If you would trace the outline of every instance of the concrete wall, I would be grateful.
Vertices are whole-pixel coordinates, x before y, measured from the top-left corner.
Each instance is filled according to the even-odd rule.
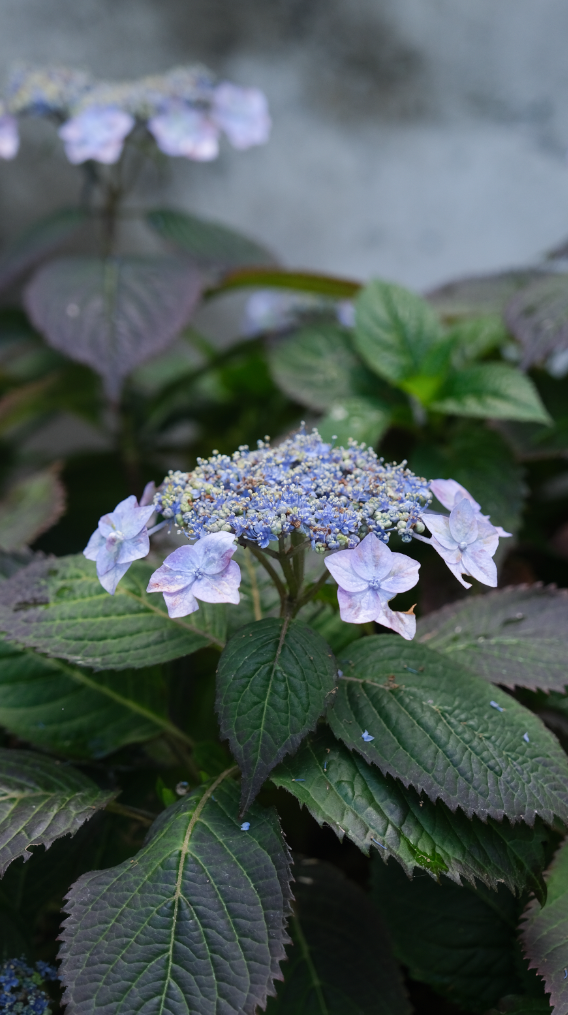
[[[196,165],[177,159],[164,186],[155,186],[155,201],[168,200],[243,228],[272,246],[287,264],[366,278],[377,274],[422,288],[456,275],[526,262],[568,234],[568,60],[568,6],[564,0],[327,0],[0,0],[0,74],[16,59],[88,66],[97,76],[132,77],[198,58],[239,83],[260,85],[268,94],[274,119],[273,138],[267,147],[240,154],[226,149],[216,164]],[[14,163],[0,165],[0,237],[7,238],[39,212],[69,201],[78,184],[46,125],[30,121],[21,154]]]

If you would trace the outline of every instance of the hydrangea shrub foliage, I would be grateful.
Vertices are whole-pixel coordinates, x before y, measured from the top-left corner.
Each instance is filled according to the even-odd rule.
[[[568,673],[568,595],[566,520],[568,434],[565,275],[544,266],[450,284],[422,297],[381,279],[367,283],[282,269],[266,245],[195,214],[143,201],[172,156],[192,165],[266,143],[271,129],[267,101],[258,89],[221,80],[199,65],[118,84],[66,67],[16,67],[0,103],[0,159],[25,157],[24,118],[51,122],[57,157],[78,168],[78,201],[33,225],[0,254],[0,483],[0,1011],[41,1014],[63,1003],[71,1015],[256,1015],[404,1015],[440,1004],[449,1012],[568,1014]],[[223,346],[195,325],[198,309],[241,288],[251,290],[243,319]],[[40,440],[47,423],[72,428],[79,417],[92,445],[51,455]],[[130,251],[132,219],[153,246]]]

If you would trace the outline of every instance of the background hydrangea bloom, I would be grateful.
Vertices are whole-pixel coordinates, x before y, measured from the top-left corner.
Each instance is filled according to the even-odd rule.
[[[351,623],[363,623],[375,621],[393,629],[409,640],[415,636],[416,620],[412,613],[397,613],[388,607],[388,601],[398,593],[414,587],[418,581],[419,563],[403,554],[394,552],[370,532],[355,549],[340,551],[325,559],[325,565],[337,582],[341,620]]]
[[[226,532],[219,532],[205,536],[192,546],[183,546],[171,553],[152,576],[147,588],[147,592],[162,592],[171,618],[187,616],[199,608],[197,600],[212,603],[229,603],[238,604],[240,600],[239,588],[241,577],[240,566],[231,559],[237,548],[234,536]]]
[[[85,109],[76,116],[67,121],[57,132],[64,141],[67,158],[73,164],[79,164],[91,159],[106,164],[116,163],[121,154],[125,138],[132,129],[135,122],[133,117],[120,108],[93,106]]]
[[[20,140],[19,139],[18,124],[15,117],[6,113],[0,113],[0,158],[7,160],[13,159],[16,155],[19,149]]]
[[[212,117],[227,136],[232,146],[237,149],[244,150],[252,146],[266,143],[270,134],[271,124],[266,97],[260,90],[253,88],[242,88],[228,82],[223,82],[215,88],[212,110]]]
[[[464,587],[471,588],[470,584],[463,579],[462,574],[468,575],[489,586],[497,587],[497,570],[492,558],[497,548],[499,540],[498,530],[474,508],[469,499],[462,497],[453,508],[449,517],[433,512],[424,512],[422,517],[433,535],[429,542],[444,560],[449,568]]]
[[[146,525],[154,510],[154,506],[139,506],[136,497],[132,495],[117,505],[114,511],[100,518],[97,530],[93,533],[84,552],[85,557],[96,562],[98,576],[102,586],[109,594],[114,594],[118,583],[130,566],[133,561],[145,557],[149,551],[149,537]]]
[[[202,110],[194,109],[179,102],[171,103],[169,107],[149,120],[147,126],[154,137],[159,148],[168,156],[184,156],[195,161],[209,161],[217,158],[219,147],[219,130]]]

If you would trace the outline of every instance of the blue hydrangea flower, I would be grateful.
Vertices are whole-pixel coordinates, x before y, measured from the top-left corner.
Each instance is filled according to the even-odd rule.
[[[36,965],[36,973],[22,958],[9,960],[0,965],[0,1012],[11,1012],[20,1015],[43,1015],[50,1009],[50,1000],[48,996],[41,988],[41,980],[49,979],[54,980],[58,978],[56,969],[47,963],[39,961]]]
[[[432,512],[424,512],[423,519],[433,535],[429,541],[461,584],[466,588],[470,588],[471,584],[466,582],[462,576],[464,574],[475,578],[482,583],[492,587],[497,587],[497,568],[492,558],[499,543],[499,535],[495,527],[476,511],[468,499],[460,498],[448,517]]]
[[[18,152],[20,143],[19,139],[18,124],[15,117],[3,111],[0,104],[0,158],[6,160],[10,160],[14,158]]]
[[[120,157],[125,139],[134,126],[135,120],[128,112],[116,107],[91,106],[83,110],[60,127],[58,133],[64,142],[67,159],[73,164],[79,164],[91,159],[106,164],[116,163]]]
[[[155,116],[149,119],[147,125],[159,148],[168,156],[182,156],[197,161],[210,161],[217,157],[219,149],[219,129],[207,116],[204,110],[192,108],[185,103],[173,101]]]
[[[269,137],[271,126],[267,100],[263,92],[255,88],[243,88],[228,82],[222,82],[214,89],[211,117],[227,136],[232,146],[237,149],[244,150],[252,146],[266,143]]]
[[[334,446],[323,441],[317,431],[306,433],[303,429],[273,448],[267,440],[259,442],[256,450],[243,446],[230,457],[216,453],[206,460],[199,459],[197,468],[190,473],[170,471],[155,498],[155,507],[165,518],[170,519],[193,540],[212,532],[226,531],[265,547],[280,536],[295,532],[303,533],[317,551],[354,548],[367,533],[373,532],[386,543],[392,530],[398,532],[404,541],[411,541],[414,526],[420,522],[420,516],[432,498],[427,483],[406,468],[406,463],[387,465],[369,448],[350,439],[348,448]]]
[[[97,573],[102,586],[109,594],[114,594],[118,583],[130,566],[133,561],[145,557],[149,551],[149,536],[146,523],[154,512],[153,505],[139,506],[135,496],[130,496],[117,505],[113,512],[103,516],[99,520],[98,527],[92,535],[87,546],[83,552],[87,559],[96,561]]]
[[[162,592],[170,617],[177,618],[191,614],[199,608],[197,600],[212,603],[240,603],[239,589],[241,574],[239,565],[231,559],[237,548],[234,536],[226,532],[218,532],[201,537],[194,546],[183,546],[172,552],[152,576],[146,592]]]

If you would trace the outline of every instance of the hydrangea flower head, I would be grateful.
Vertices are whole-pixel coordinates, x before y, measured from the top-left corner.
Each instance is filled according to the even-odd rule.
[[[212,109],[212,118],[227,136],[232,146],[237,149],[244,150],[252,146],[266,143],[270,135],[271,124],[266,97],[258,88],[242,88],[228,82],[222,82],[215,88]]]
[[[18,124],[16,118],[10,114],[2,111],[2,107],[0,105],[0,158],[7,160],[13,159],[16,155],[19,149],[20,140],[19,139]]]
[[[40,68],[19,63],[12,70],[9,77],[7,91],[7,100],[10,111],[15,114],[50,115],[55,113],[65,117],[95,85],[91,75],[84,71],[57,65]]]
[[[161,112],[149,119],[147,126],[154,137],[159,148],[168,156],[183,156],[196,161],[210,161],[217,157],[219,149],[219,130],[202,109],[196,109],[178,101],[172,102]]]
[[[404,554],[394,552],[376,537],[374,533],[369,533],[355,549],[340,551],[325,559],[325,565],[337,582],[341,620],[351,623],[363,623],[374,621],[392,629],[407,639],[413,639],[416,628],[416,619],[413,613],[403,613],[392,611],[388,605],[389,600],[398,593],[414,587],[418,581],[419,563]]]
[[[147,588],[147,592],[162,592],[171,618],[183,617],[196,611],[199,607],[197,600],[212,603],[229,603],[238,604],[240,600],[239,589],[241,578],[240,566],[231,559],[237,548],[234,536],[227,532],[217,532],[203,537],[191,546],[183,546],[172,552],[152,576]]]
[[[9,960],[0,965],[0,1011],[18,1013],[18,1015],[43,1015],[50,1010],[50,998],[41,988],[41,979],[48,979],[54,980],[58,978],[56,969],[44,962],[36,963],[36,973],[22,958]]]
[[[497,573],[496,566],[492,558],[498,546],[499,534],[496,528],[474,508],[469,499],[463,497],[458,500],[449,517],[433,512],[425,512],[422,517],[432,533],[431,544],[444,560],[449,568],[464,587],[470,588],[471,584],[463,579],[462,574],[470,576],[491,587],[497,587]]]
[[[99,520],[98,527],[92,535],[87,546],[83,552],[85,557],[96,562],[97,574],[104,589],[113,595],[120,580],[127,571],[133,561],[145,557],[149,551],[149,538],[146,524],[154,511],[153,505],[139,506],[135,496],[130,496],[117,505],[113,512],[103,516]]]
[[[346,448],[325,443],[317,432],[307,433],[303,429],[273,448],[266,438],[253,451],[244,445],[230,457],[216,453],[206,460],[200,459],[192,473],[170,471],[155,498],[155,507],[165,518],[170,519],[193,540],[209,533],[225,531],[265,547],[272,541],[293,532],[303,533],[317,551],[353,548],[371,531],[386,543],[391,531],[396,530],[406,542],[411,540],[413,529],[431,498],[427,483],[406,468],[406,463],[387,465],[370,448],[351,440]]]
[[[57,132],[64,141],[67,158],[73,164],[79,164],[91,159],[106,164],[112,164],[118,161],[126,137],[133,128],[135,121],[131,115],[118,107],[90,106],[67,121]]]

